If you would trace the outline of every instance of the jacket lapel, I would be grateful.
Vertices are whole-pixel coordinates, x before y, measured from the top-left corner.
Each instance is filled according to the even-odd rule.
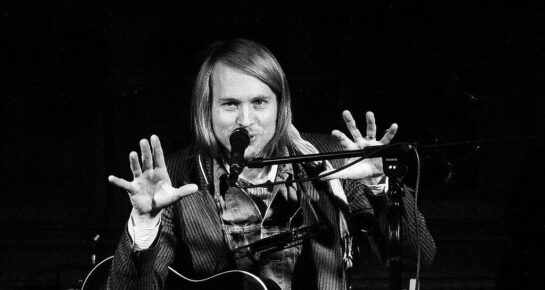
[[[179,212],[182,222],[180,226],[180,231],[184,240],[190,251],[192,260],[196,275],[200,277],[204,277],[232,268],[233,264],[230,252],[224,240],[223,232],[221,224],[213,197],[213,185],[211,181],[213,163],[211,158],[206,158],[201,155],[196,155],[192,157],[189,175],[192,179],[191,182],[196,183],[199,187],[199,191],[180,200]]]

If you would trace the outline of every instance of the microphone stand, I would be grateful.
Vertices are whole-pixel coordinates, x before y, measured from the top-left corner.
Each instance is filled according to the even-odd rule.
[[[329,152],[296,156],[277,157],[267,158],[260,157],[251,159],[246,162],[245,165],[250,168],[259,168],[276,164],[299,163],[315,161],[350,158],[357,157],[367,156],[367,158],[381,157],[386,156],[394,156],[402,152],[406,152],[413,148],[412,144],[403,143],[403,144],[368,146],[362,149],[345,151]]]
[[[402,251],[401,236],[401,224],[402,202],[402,198],[405,194],[401,182],[407,171],[407,167],[399,161],[397,157],[383,157],[383,168],[385,174],[388,178],[389,184],[386,194],[387,198],[389,234],[388,239],[388,259],[390,290],[401,290],[401,279],[401,265],[402,259],[401,255]]]
[[[313,154],[301,156],[278,157],[272,158],[255,158],[250,160],[245,164],[250,168],[257,168],[277,164],[298,163],[322,160],[326,160],[367,156],[367,158],[378,157],[382,157],[383,167],[384,174],[389,178],[389,185],[386,194],[387,198],[389,231],[388,244],[388,261],[391,290],[401,290],[401,226],[402,198],[404,194],[401,183],[402,178],[407,174],[407,166],[401,163],[398,157],[401,152],[406,152],[411,149],[414,145],[406,144],[395,144],[393,145],[369,146],[359,150],[332,152]]]

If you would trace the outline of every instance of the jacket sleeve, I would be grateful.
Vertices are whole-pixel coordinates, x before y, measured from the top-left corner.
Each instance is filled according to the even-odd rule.
[[[374,252],[378,254],[383,261],[387,260],[388,226],[388,198],[386,194],[374,195],[368,187],[360,180],[346,180],[344,184],[345,189],[349,203],[353,231],[363,233],[367,238]],[[402,253],[402,260],[404,265],[410,268],[416,268],[418,244],[420,246],[421,264],[422,268],[430,267],[434,259],[436,249],[434,240],[429,231],[424,217],[415,207],[414,191],[405,186],[402,201],[401,233]]]
[[[383,194],[375,196],[362,180],[344,180],[343,185],[347,198],[353,227],[352,232],[364,232],[373,250],[385,261],[387,256],[388,218],[387,196]],[[424,268],[430,266],[433,261],[435,254],[435,243],[426,225],[425,219],[421,213],[415,210],[413,191],[409,187],[404,188],[405,195],[402,199],[401,241],[402,245],[403,260],[405,265],[414,268],[416,263],[418,244],[420,244],[421,260],[421,266]],[[330,135],[307,133],[302,133],[303,138],[309,141],[321,152],[331,152],[343,150],[336,139]],[[342,160],[330,160],[334,167],[338,168],[343,165]],[[314,171],[324,170],[322,168],[313,168]],[[419,234],[417,239],[417,224]],[[418,217],[415,220],[415,211]]]
[[[174,254],[177,242],[174,232],[173,219],[175,204],[164,210],[162,214],[160,229],[156,239],[150,248],[143,250],[135,250],[126,226],[122,235],[113,259],[111,270],[107,285],[107,289],[163,289],[168,272],[168,267],[174,259]]]

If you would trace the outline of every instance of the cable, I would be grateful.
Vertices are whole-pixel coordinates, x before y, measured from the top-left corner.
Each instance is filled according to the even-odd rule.
[[[420,290],[420,261],[421,257],[420,242],[420,235],[419,231],[420,231],[418,220],[418,196],[420,183],[421,165],[420,158],[415,144],[413,148],[415,155],[417,163],[417,169],[415,189],[414,206],[414,216],[416,228],[417,248],[417,254],[416,277],[416,281],[415,286],[416,290]]]

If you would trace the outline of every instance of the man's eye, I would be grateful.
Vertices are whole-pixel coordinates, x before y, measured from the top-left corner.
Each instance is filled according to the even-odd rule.
[[[231,107],[235,107],[238,105],[234,102],[227,102],[222,104],[224,105],[222,106]]]
[[[264,100],[256,100],[255,99],[254,104],[258,106],[262,106],[262,105],[266,104],[266,101]]]

